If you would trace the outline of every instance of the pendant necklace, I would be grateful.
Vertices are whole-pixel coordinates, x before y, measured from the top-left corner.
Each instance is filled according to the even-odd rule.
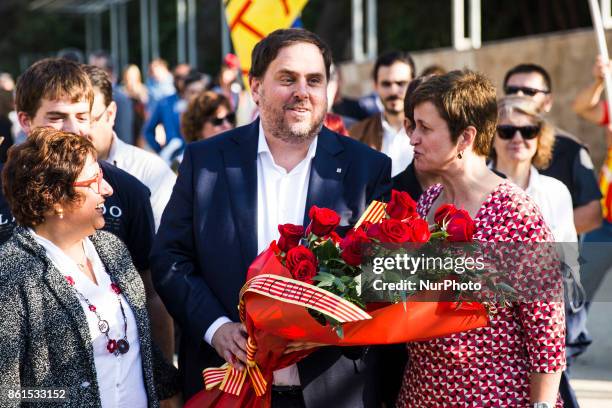
[[[130,347],[127,337],[127,320],[124,308],[120,297],[121,293],[121,290],[115,281],[113,277],[109,274],[111,282],[110,289],[117,297],[123,319],[124,327],[124,334],[122,339],[114,339],[110,338],[109,333],[110,327],[108,321],[103,319],[99,313],[96,306],[89,301],[75,286],[75,281],[71,276],[67,275],[65,277],[66,281],[72,288],[80,299],[85,303],[86,303],[90,312],[94,313],[98,321],[98,329],[107,339],[107,351],[116,356],[127,353]],[[77,265],[82,272],[85,272],[85,264],[76,263]],[[89,260],[86,256],[86,264],[90,263]]]

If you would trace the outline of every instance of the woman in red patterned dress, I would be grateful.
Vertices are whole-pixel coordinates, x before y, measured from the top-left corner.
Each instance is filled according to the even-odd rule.
[[[558,391],[560,376],[565,367],[564,311],[562,302],[543,301],[515,302],[510,306],[501,308],[490,319],[490,326],[427,341],[408,343],[410,359],[406,368],[398,402],[400,407],[563,407]],[[438,175],[442,182],[427,190],[419,200],[418,212],[432,224],[435,210],[447,202],[466,209],[475,221],[474,240],[493,242],[553,242],[552,235],[538,208],[522,189],[498,176],[487,168],[486,160],[495,130],[497,115],[495,87],[483,75],[468,71],[454,71],[445,75],[433,77],[418,87],[408,100],[409,119],[415,125],[409,137],[414,148],[416,169]]]

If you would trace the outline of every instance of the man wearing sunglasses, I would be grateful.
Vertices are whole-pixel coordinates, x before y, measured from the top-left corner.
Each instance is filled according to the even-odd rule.
[[[600,227],[602,220],[600,200],[601,196],[590,156],[585,147],[573,136],[557,128],[553,150],[553,156],[550,166],[540,173],[556,178],[565,183],[571,193],[576,229],[578,234],[583,234]],[[547,71],[539,65],[531,64],[521,64],[514,67],[507,72],[504,79],[503,88],[506,95],[514,94],[527,96],[537,102],[542,112],[550,112],[553,104],[551,78]]]
[[[587,150],[575,137],[557,128],[556,130],[552,161],[548,168],[541,171],[542,174],[556,178],[564,183],[570,192],[572,199],[575,226],[578,234],[584,234],[599,227],[602,222],[601,195],[593,168],[593,163]],[[530,97],[536,101],[543,112],[550,112],[553,102],[551,77],[543,67],[533,64],[520,64],[508,71],[505,76],[504,83],[504,93],[509,94],[520,94]],[[578,408],[578,403],[569,381],[569,368],[574,358],[585,351],[591,341],[586,328],[587,313],[585,309],[573,310],[566,307],[566,354],[568,369],[563,373],[560,386],[560,392],[564,401],[565,408]]]

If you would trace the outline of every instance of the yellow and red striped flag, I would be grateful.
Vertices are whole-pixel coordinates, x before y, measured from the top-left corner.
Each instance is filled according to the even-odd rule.
[[[248,86],[248,75],[251,65],[251,53],[254,47],[259,41],[272,32],[278,29],[290,27],[302,11],[308,0],[231,0],[226,4],[225,12],[235,52],[238,57],[245,84]]]

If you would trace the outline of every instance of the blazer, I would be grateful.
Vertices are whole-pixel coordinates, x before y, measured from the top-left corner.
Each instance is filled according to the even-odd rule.
[[[0,388],[4,394],[9,389],[24,387],[67,388],[67,398],[62,406],[77,408],[101,406],[91,339],[85,314],[77,297],[71,289],[61,273],[47,257],[45,251],[25,228],[17,226],[9,240],[0,247],[0,374]],[[178,379],[176,369],[164,361],[160,352],[152,346],[143,284],[126,248],[120,240],[112,234],[104,231],[97,231],[91,239],[109,274],[115,278],[132,310],[137,324],[146,391],[150,407],[159,407],[158,399],[168,398],[178,392]],[[0,398],[0,406],[19,406],[19,400],[10,400],[3,394]],[[47,406],[42,401],[39,406]]]
[[[183,333],[179,355],[179,369],[183,382],[183,394],[186,399],[203,389],[202,369],[224,363],[213,348],[203,341],[205,331],[218,317],[227,316],[235,322],[239,321],[237,308],[240,289],[245,282],[247,269],[257,255],[257,150],[259,131],[259,119],[250,124],[187,146],[173,193],[164,213],[153,247],[151,261],[154,285],[170,313],[180,325]],[[308,212],[312,205],[334,209],[342,216],[340,225],[346,229],[355,223],[372,200],[386,197],[390,190],[390,159],[360,143],[322,127],[318,137],[317,148],[312,164],[303,224],[309,223]],[[329,401],[335,406],[363,406],[364,375],[357,372],[366,359],[354,363],[345,357],[339,348],[329,347],[317,351],[298,365],[307,406],[316,406]],[[333,373],[327,378],[325,372]]]
[[[382,113],[376,113],[371,116],[353,125],[349,130],[349,135],[354,139],[366,144],[377,151],[381,151],[384,131],[382,124]]]

